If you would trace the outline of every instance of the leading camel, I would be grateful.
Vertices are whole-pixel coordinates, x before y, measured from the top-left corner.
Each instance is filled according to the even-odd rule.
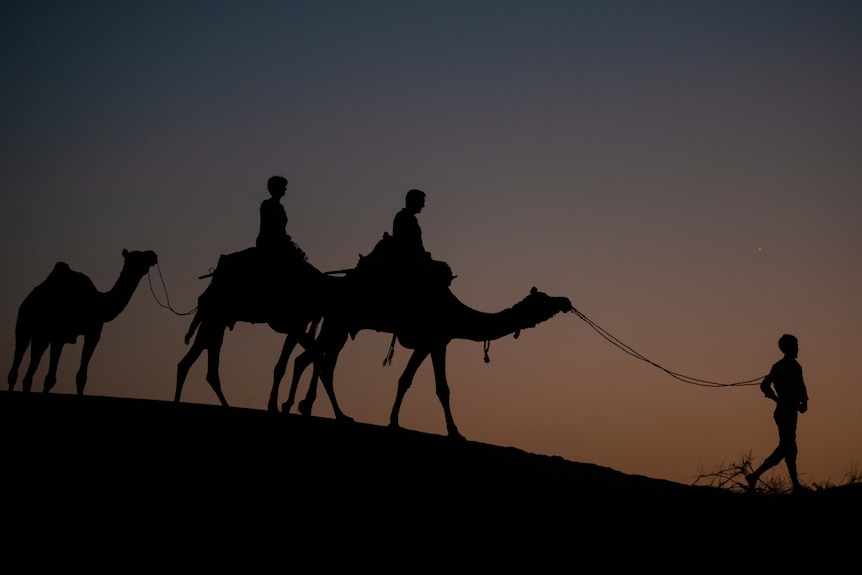
[[[368,256],[360,256],[359,264],[345,274],[340,294],[326,302],[322,331],[306,353],[297,358],[289,397],[282,410],[287,412],[292,407],[299,378],[304,368],[314,361],[315,372],[305,401],[300,403],[300,413],[310,414],[318,376],[332,399],[334,369],[339,354],[349,336],[354,337],[359,330],[368,329],[393,334],[393,347],[396,341],[413,352],[398,382],[396,397],[390,415],[390,427],[398,428],[400,407],[419,367],[430,355],[435,376],[436,392],[444,412],[448,435],[461,438],[451,412],[450,393],[446,371],[446,352],[448,344],[455,339],[489,342],[537,325],[561,312],[573,311],[573,307],[567,298],[549,296],[533,288],[528,296],[510,308],[494,313],[478,311],[462,303],[449,288],[454,277],[447,264],[426,258],[404,258],[398,256],[391,236],[385,235]],[[280,374],[276,368],[273,395],[277,392]],[[292,350],[286,341],[285,352]],[[283,352],[280,362],[287,360]]]
[[[128,251],[123,249],[124,265],[114,286],[107,292],[98,291],[88,276],[72,270],[66,263],[58,262],[45,280],[31,291],[20,306],[15,331],[16,344],[12,368],[8,376],[9,389],[14,390],[25,349],[30,348],[30,364],[22,380],[23,392],[30,392],[33,377],[45,351],[50,345],[50,364],[44,383],[44,392],[48,392],[55,386],[57,369],[63,345],[76,343],[78,335],[84,336],[80,368],[76,375],[77,395],[83,395],[88,375],[88,365],[101,336],[104,324],[114,319],[124,310],[142,278],[158,260],[154,251]]]
[[[396,396],[390,415],[390,427],[398,429],[401,404],[421,364],[430,356],[434,372],[436,393],[443,409],[449,437],[462,438],[453,419],[450,402],[450,392],[446,371],[446,352],[448,344],[455,339],[489,342],[511,334],[517,337],[521,330],[531,328],[561,312],[572,311],[573,307],[567,298],[549,296],[533,288],[527,297],[511,307],[495,313],[482,312],[465,305],[446,287],[419,289],[420,298],[410,301],[402,300],[391,305],[357,301],[352,305],[339,305],[325,317],[322,330],[311,349],[296,359],[297,368],[294,373],[289,397],[282,410],[289,411],[292,406],[298,381],[303,369],[315,358],[319,358],[306,400],[300,403],[300,412],[310,415],[318,374],[327,390],[332,389],[334,369],[337,358],[349,335],[354,336],[359,330],[368,329],[391,333],[403,347],[413,350],[406,367],[399,379]]]

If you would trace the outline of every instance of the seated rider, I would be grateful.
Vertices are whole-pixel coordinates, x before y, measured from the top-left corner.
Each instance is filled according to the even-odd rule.
[[[424,248],[421,229],[418,222],[417,216],[425,206],[425,193],[417,189],[411,189],[406,196],[405,206],[396,215],[393,222],[393,233],[394,245],[399,257],[408,260],[430,258],[430,254]]]
[[[286,231],[287,217],[286,211],[280,202],[286,192],[288,182],[286,178],[277,175],[270,178],[267,183],[270,198],[263,200],[260,206],[260,222],[259,233],[256,239],[257,256],[255,258],[260,280],[266,282],[275,294],[283,289],[285,281],[298,279],[300,274],[305,278],[305,273],[310,266],[304,253],[292,240]],[[290,282],[296,288],[295,281]]]
[[[449,285],[453,276],[449,267],[446,263],[433,260],[430,253],[425,250],[422,239],[422,233],[416,216],[421,212],[425,205],[425,193],[417,189],[411,189],[406,196],[405,206],[396,215],[393,221],[392,248],[394,263],[396,268],[395,272],[401,276],[402,282],[414,287],[424,288],[441,285]]]
[[[289,238],[286,232],[286,225],[288,220],[285,209],[280,202],[286,192],[288,180],[281,176],[273,176],[268,180],[267,187],[271,197],[263,201],[260,206],[260,227],[255,246],[262,250],[276,250],[283,249]]]
[[[286,192],[288,180],[281,176],[273,176],[268,180],[267,187],[271,197],[261,202],[260,209],[260,222],[259,233],[256,240],[256,246],[266,259],[286,259],[288,263],[294,263],[306,260],[306,256],[286,232],[286,226],[288,219],[286,212],[280,201]]]

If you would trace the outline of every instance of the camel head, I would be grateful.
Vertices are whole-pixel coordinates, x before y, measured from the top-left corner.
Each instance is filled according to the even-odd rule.
[[[154,252],[149,250],[145,251],[130,251],[123,249],[122,254],[125,260],[125,265],[129,270],[133,270],[137,273],[140,273],[141,276],[147,273],[150,267],[157,264],[157,256]]]
[[[521,330],[533,327],[549,319],[558,313],[565,312],[569,312],[574,309],[569,299],[564,297],[553,297],[539,291],[533,286],[528,296],[521,301],[517,303],[511,308],[511,312],[518,316],[520,328],[515,334],[516,338]]]

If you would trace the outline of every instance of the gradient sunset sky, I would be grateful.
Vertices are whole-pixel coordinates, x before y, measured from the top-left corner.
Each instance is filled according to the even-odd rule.
[[[691,377],[729,383],[760,377],[781,357],[776,341],[785,331],[797,335],[811,406],[799,423],[799,471],[804,482],[837,483],[862,461],[862,46],[862,3],[841,1],[348,2],[32,1],[0,4],[1,151],[0,365],[10,368],[17,306],[60,260],[89,275],[99,289],[108,291],[122,268],[122,249],[155,250],[171,304],[179,312],[191,311],[220,255],[253,246],[269,175],[287,176],[288,231],[320,270],[349,268],[383,236],[411,187],[427,192],[427,206],[419,217],[427,250],[458,274],[452,289],[463,302],[483,311],[498,311],[524,298],[532,287],[569,298],[578,310],[653,362]],[[485,365],[481,343],[456,341],[448,349],[454,419],[466,438],[684,483],[749,453],[758,464],[778,443],[770,403],[756,386],[712,388],[686,384],[612,346],[575,315],[566,313],[520,335],[493,342]],[[90,368],[87,394],[170,400],[189,318],[159,307],[145,277],[125,312],[107,326]],[[363,331],[342,351],[335,387],[343,410],[361,422],[385,425],[409,350],[397,348],[392,366],[382,367],[390,335]],[[282,337],[263,325],[240,324],[225,336],[221,372],[226,397],[235,406],[265,409]],[[444,435],[444,421],[427,364],[404,401],[401,425]],[[216,403],[200,360],[185,383],[184,402]],[[73,393],[81,343],[65,348],[56,393]],[[321,394],[314,413],[331,418],[329,402]],[[156,296],[166,301],[157,270],[152,272]],[[47,357],[33,386],[41,392]]]

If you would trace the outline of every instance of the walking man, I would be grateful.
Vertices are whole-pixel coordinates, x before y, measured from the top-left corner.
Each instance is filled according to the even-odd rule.
[[[774,417],[779,432],[779,443],[776,448],[753,473],[746,476],[749,487],[753,489],[762,473],[784,460],[795,492],[803,490],[797,476],[796,459],[797,454],[796,433],[798,413],[805,413],[807,409],[808,397],[801,366],[796,359],[798,355],[798,338],[786,333],[778,341],[779,349],[784,353],[784,357],[773,365],[769,374],[765,377],[760,386],[765,396],[776,402]]]

